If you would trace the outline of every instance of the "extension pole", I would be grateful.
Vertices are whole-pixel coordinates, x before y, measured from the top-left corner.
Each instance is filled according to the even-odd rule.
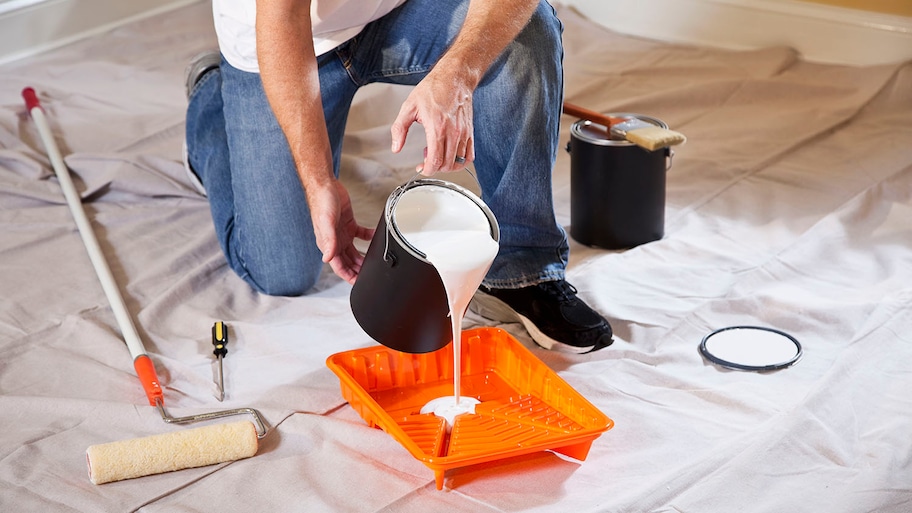
[[[32,87],[26,87],[22,92],[28,112],[34,121],[74,219],[83,242],[112,309],[116,320],[133,360],[135,369],[151,406],[163,405],[163,392],[152,361],[148,356],[105,258],[72,180],[49,126],[45,113]]]

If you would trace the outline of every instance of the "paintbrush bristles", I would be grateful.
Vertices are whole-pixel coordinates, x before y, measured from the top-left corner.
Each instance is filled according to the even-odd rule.
[[[609,131],[612,136],[616,138],[626,140],[650,151],[665,147],[683,143],[687,139],[681,134],[636,118],[627,119],[622,122],[611,125]]]
[[[683,134],[667,129],[656,126],[643,127],[632,130],[626,132],[626,139],[631,142],[650,151],[665,147],[681,144],[685,142],[686,138]]]

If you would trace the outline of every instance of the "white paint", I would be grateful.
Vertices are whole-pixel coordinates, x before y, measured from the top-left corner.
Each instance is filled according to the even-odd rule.
[[[398,199],[394,212],[393,221],[405,240],[415,248],[425,254],[427,259],[438,271],[447,295],[452,328],[454,363],[454,396],[434,399],[421,409],[422,413],[431,412],[446,419],[448,430],[452,425],[453,419],[458,413],[473,412],[477,401],[472,398],[460,400],[461,388],[461,328],[464,312],[498,252],[499,244],[492,237],[489,219],[476,203],[461,193],[448,188],[432,185],[421,185],[407,190]]]
[[[420,410],[421,414],[433,413],[435,416],[444,418],[446,422],[446,427],[447,433],[451,431],[455,421],[456,416],[466,413],[474,413],[476,405],[481,403],[477,399],[470,397],[443,396],[438,398],[433,399],[424,405]]]

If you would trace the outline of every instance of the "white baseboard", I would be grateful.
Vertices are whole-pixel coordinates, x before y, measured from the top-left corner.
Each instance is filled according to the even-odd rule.
[[[88,36],[106,31],[125,23],[187,5],[201,0],[2,0],[0,4],[0,64],[12,61],[58,47]]]
[[[589,18],[616,32],[667,41],[732,49],[750,49],[771,46],[789,46],[796,49],[807,61],[856,65],[872,65],[912,60],[912,18],[790,0],[555,0],[574,7]]]

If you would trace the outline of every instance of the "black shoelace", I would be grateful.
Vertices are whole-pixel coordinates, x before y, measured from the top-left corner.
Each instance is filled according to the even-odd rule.
[[[539,283],[538,286],[547,293],[557,298],[562,303],[569,303],[577,300],[577,289],[565,280],[558,280],[556,281],[548,281]]]

